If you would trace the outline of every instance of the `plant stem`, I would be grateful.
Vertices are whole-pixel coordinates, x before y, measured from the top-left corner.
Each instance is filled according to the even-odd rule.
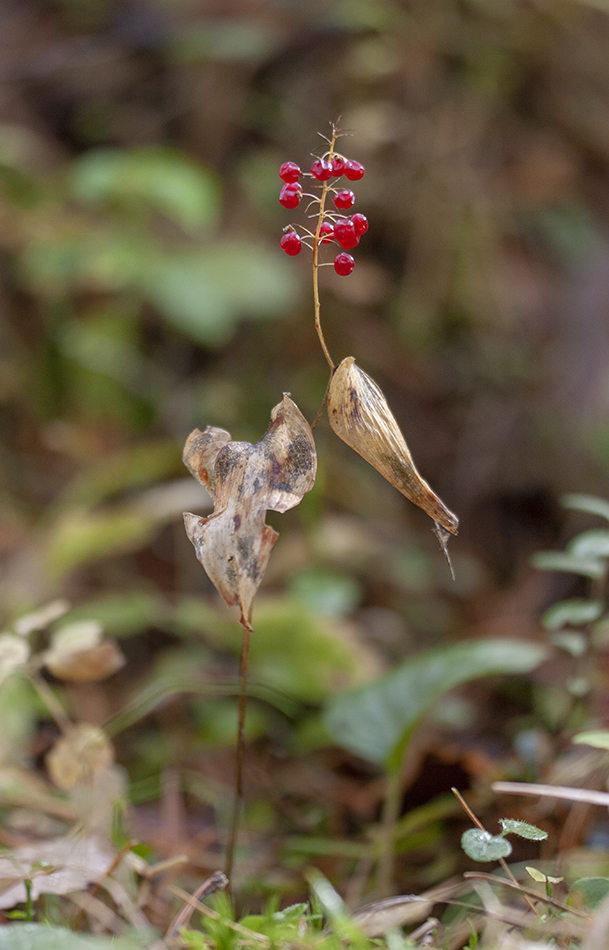
[[[54,692],[40,675],[36,672],[30,671],[30,681],[44,702],[48,710],[62,733],[65,734],[72,728],[72,723],[60,702]]]
[[[477,827],[482,831],[487,831],[484,826],[479,820],[458,790],[453,786],[451,790],[462,806],[466,813]],[[521,889],[521,886],[511,871],[505,859],[499,858],[499,863],[510,880],[517,888]],[[537,915],[538,913],[534,905],[527,895],[523,894],[525,901],[531,910]]]
[[[324,181],[319,202],[319,211],[318,220],[314,235],[313,246],[313,286],[315,326],[322,350],[332,372],[335,367],[326,345],[320,323],[320,305],[318,279],[320,236],[320,229],[324,219],[325,203],[329,188],[328,181]],[[332,158],[336,141],[338,134],[336,126],[333,126],[329,152],[329,161]]]
[[[378,865],[376,895],[380,898],[388,897],[391,892],[394,871],[396,827],[400,814],[402,799],[402,794],[404,787],[413,776],[416,757],[410,741],[405,743],[403,756],[397,767],[391,770],[388,775],[385,798],[383,805],[380,833],[378,843],[380,853]]]
[[[238,721],[236,759],[236,773],[234,807],[230,833],[227,849],[225,872],[229,882],[229,886],[232,892],[232,874],[239,824],[239,820],[243,802],[243,768],[245,749],[245,725],[247,690],[247,679],[249,656],[250,636],[253,631],[250,625],[244,623],[240,663],[239,684]]]

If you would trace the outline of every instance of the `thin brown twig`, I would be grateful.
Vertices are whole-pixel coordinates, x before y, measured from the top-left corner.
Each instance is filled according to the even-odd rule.
[[[332,375],[328,382],[322,401],[314,419],[310,426],[312,431],[315,429],[321,417],[322,413],[327,401],[328,397],[329,390],[332,378]]]
[[[250,625],[244,623],[240,663],[239,684],[238,717],[236,760],[236,773],[234,806],[226,857],[226,874],[230,888],[232,875],[239,824],[239,820],[243,801],[243,772],[245,749],[245,726],[247,691],[247,680],[250,639],[252,629]]]
[[[521,795],[529,795],[543,797],[551,797],[576,802],[609,807],[609,793],[595,790],[540,784],[500,781],[492,784],[491,787],[494,792]]]
[[[184,905],[174,918],[167,930],[165,936],[166,940],[175,936],[181,927],[187,927],[195,909],[200,909],[197,906],[203,898],[208,896],[217,891],[226,887],[228,883],[228,877],[221,871],[215,871],[211,876],[204,881],[190,897],[190,902],[184,899]]]
[[[554,898],[536,892],[531,889],[523,887],[520,883],[511,881],[486,872],[481,872],[473,871],[471,872],[464,872],[464,878],[469,879],[479,879],[488,881],[494,884],[500,884],[505,887],[517,890],[521,893],[528,895],[541,902],[552,906],[586,920],[589,920],[589,915]]]
[[[264,947],[270,947],[271,943],[268,938],[238,923],[222,917],[222,915],[208,907],[179,887],[174,885],[169,888],[170,892],[181,899],[194,910],[198,910],[203,915],[215,921],[222,920],[225,925],[230,929],[251,941],[254,941]]]
[[[467,814],[476,826],[481,830],[489,834],[487,830],[479,820],[468,805],[463,797],[455,787],[452,787],[451,790],[458,800]],[[508,877],[519,890],[523,890],[504,859],[499,857],[498,861]],[[524,898],[531,911],[538,916],[538,912],[535,906],[527,895],[523,893]]]

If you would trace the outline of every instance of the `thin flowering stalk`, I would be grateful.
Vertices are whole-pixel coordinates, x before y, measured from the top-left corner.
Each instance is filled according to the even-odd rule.
[[[354,191],[336,185],[338,181],[344,174],[348,181],[359,181],[366,171],[361,163],[347,159],[335,150],[337,139],[343,134],[336,125],[332,123],[332,135],[329,139],[322,135],[328,146],[322,157],[314,161],[309,172],[303,172],[295,162],[285,162],[278,171],[283,182],[279,200],[286,209],[294,209],[303,198],[310,198],[305,212],[310,218],[318,218],[314,233],[305,227],[297,228],[292,225],[286,226],[280,244],[286,254],[296,257],[301,251],[303,245],[309,247],[308,238],[312,241],[314,316],[315,327],[322,350],[331,371],[335,371],[335,365],[328,350],[321,327],[318,275],[319,267],[329,265],[320,260],[320,244],[337,243],[341,249],[334,259],[334,270],[340,276],[350,276],[356,263],[348,251],[356,247],[368,227],[367,218],[359,213],[344,218],[356,201]],[[304,193],[299,179],[303,174],[316,180],[320,190],[318,194]],[[334,208],[326,208],[328,195],[332,196]],[[309,215],[309,210],[314,203],[317,209]]]
[[[319,210],[318,221],[314,236],[313,253],[313,280],[314,314],[315,326],[322,349],[332,373],[335,367],[326,345],[320,322],[320,304],[318,278],[319,258],[319,249],[321,241],[320,233],[324,219],[326,197],[330,188],[327,180],[322,182],[322,191],[319,200]],[[332,158],[337,135],[337,128],[333,125],[333,132],[330,144],[329,159]]]

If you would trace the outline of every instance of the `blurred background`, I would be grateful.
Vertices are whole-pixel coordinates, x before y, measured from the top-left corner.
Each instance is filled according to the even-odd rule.
[[[58,597],[70,601],[70,619],[97,619],[118,642],[126,664],[109,678],[50,678],[74,720],[107,726],[129,778],[137,832],[162,854],[189,845],[201,869],[216,867],[233,764],[238,627],[205,577],[183,532],[182,510],[209,511],[210,501],[181,465],[181,447],[192,427],[221,426],[239,440],[256,441],[267,429],[271,409],[287,390],[310,420],[324,395],[328,372],[314,332],[308,253],[288,260],[278,246],[283,227],[303,217],[278,205],[278,166],[289,159],[307,169],[334,119],[351,132],[341,151],[367,166],[355,207],[370,219],[349,279],[322,270],[322,322],[333,359],[351,355],[383,387],[421,472],[462,522],[450,548],[457,579],[453,582],[428,520],[333,435],[324,419],[315,431],[320,465],[316,487],[297,510],[267,519],[281,534],[255,608],[247,786],[251,875],[290,889],[306,856],[283,835],[353,835],[379,814],[379,773],[324,738],[318,710],[333,692],[369,679],[424,648],[482,636],[539,637],[539,613],[558,597],[580,592],[579,581],[533,571],[529,557],[540,548],[559,547],[585,522],[558,504],[566,490],[607,495],[609,455],[609,6],[602,0],[2,0],[0,7],[0,556],[0,604],[4,624]],[[532,713],[531,686],[506,694],[484,684],[444,709],[452,733],[430,735],[406,808],[502,769],[519,727]],[[39,766],[58,732],[22,684],[0,698],[14,719],[5,739],[4,765]],[[426,853],[427,884],[449,872],[446,855]],[[354,855],[324,855],[326,872],[344,873]]]

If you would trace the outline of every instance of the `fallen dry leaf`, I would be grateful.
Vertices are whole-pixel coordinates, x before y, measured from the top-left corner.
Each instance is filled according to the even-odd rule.
[[[103,882],[106,872],[112,864],[114,855],[109,843],[98,837],[79,837],[65,836],[46,841],[41,841],[26,845],[11,851],[5,851],[0,860],[0,908],[6,909],[26,901],[25,879],[31,881],[31,896],[34,901],[43,893],[64,894],[87,887],[90,882]]]
[[[62,653],[56,651],[45,654],[45,665],[56,678],[73,682],[90,682],[102,680],[116,672],[125,665],[125,657],[115,640],[107,638],[96,645],[82,650],[66,651]]]
[[[229,432],[209,426],[204,431],[194,430],[186,441],[183,460],[192,475],[206,487],[214,501],[214,514],[204,518],[188,512],[184,513],[186,533],[194,546],[196,555],[215,587],[229,606],[238,605],[241,611],[241,622],[246,629],[251,629],[251,615],[253,600],[264,575],[272,549],[279,534],[265,523],[266,510],[270,509],[283,512],[297,505],[314,484],[317,460],[313,436],[309,425],[294,402],[284,393],[283,400],[272,410],[270,429],[256,444],[232,441]]]
[[[337,435],[375,468],[395,487],[411,501],[423,509],[434,521],[452,534],[456,534],[458,529],[458,519],[444,504],[418,472],[399,426],[389,407],[382,391],[370,376],[356,366],[354,357],[346,357],[336,368],[331,379],[328,394],[328,414],[331,427]]]
[[[67,624],[54,632],[49,649],[43,655],[44,664],[54,676],[61,679],[76,682],[88,682],[100,680],[121,669],[125,662],[125,658],[115,639],[103,638],[103,626],[96,620],[85,620]]]
[[[46,763],[49,774],[56,786],[64,790],[68,790],[85,781],[89,781],[96,772],[111,765],[114,760],[114,751],[110,740],[102,729],[86,723],[80,723],[56,741],[46,757]]]

